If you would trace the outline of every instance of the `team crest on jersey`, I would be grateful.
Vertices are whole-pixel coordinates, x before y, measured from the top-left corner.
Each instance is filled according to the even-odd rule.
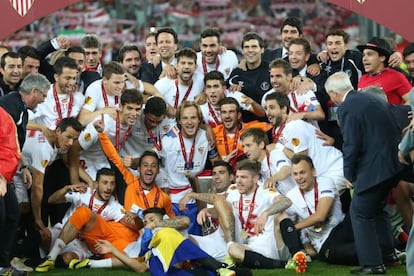
[[[228,188],[231,190],[236,190],[237,188],[237,186],[236,185],[232,185]]]
[[[41,162],[41,166],[44,168],[46,168],[46,167],[48,164],[48,160],[42,160]]]
[[[84,137],[85,141],[89,142],[91,139],[91,134],[89,133],[85,133]]]
[[[271,188],[268,189],[269,193],[274,193],[277,191],[275,189]]]
[[[299,146],[301,142],[300,141],[298,138],[292,138],[291,142],[293,146],[297,147],[298,146]]]
[[[87,96],[85,99],[85,104],[89,104],[87,105],[92,104],[93,100],[90,96]]]
[[[205,147],[199,147],[198,150],[199,154],[202,154],[204,151]]]
[[[269,82],[265,82],[267,81],[263,82],[262,82],[260,86],[263,91],[268,91],[270,89],[270,85]]]

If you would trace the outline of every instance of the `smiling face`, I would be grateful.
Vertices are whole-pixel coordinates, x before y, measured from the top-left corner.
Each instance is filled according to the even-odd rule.
[[[217,37],[215,36],[208,36],[210,37],[201,38],[200,45],[200,50],[203,56],[208,64],[212,64],[216,62],[218,54],[219,54],[220,44]]]
[[[337,35],[331,35],[326,38],[326,44],[327,50],[329,57],[332,61],[336,61],[340,60],[344,56],[348,46],[349,45],[345,44],[343,36]]]
[[[225,89],[226,89],[224,84],[222,84],[220,80],[212,79],[206,81],[205,90],[205,92],[208,98],[209,103],[213,105],[217,105],[219,101],[225,97],[225,93],[224,95]]]
[[[158,35],[157,42],[157,47],[162,60],[166,62],[170,61],[173,57],[177,49],[177,43],[176,45],[174,41],[174,37],[172,34],[165,32],[166,33],[161,33]]]
[[[196,136],[200,123],[201,123],[198,114],[197,108],[193,106],[189,106],[187,107],[186,107],[181,110],[180,119],[179,123],[181,128],[180,129],[182,132],[184,137],[188,138],[192,138]]]
[[[226,167],[224,166],[215,166],[212,170],[212,182],[215,187],[216,191],[216,193],[221,193],[227,190],[234,178],[234,175],[229,173]]]
[[[289,86],[292,80],[292,75],[290,74],[285,74],[285,72],[283,68],[280,67],[270,68],[270,81],[273,88],[275,92],[279,92],[281,93],[288,94],[289,90]]]
[[[223,125],[227,132],[229,132],[234,133],[238,127],[240,123],[241,117],[241,112],[238,112],[235,104],[222,104],[220,108],[220,114]]]
[[[22,78],[22,60],[19,56],[19,58],[13,58],[9,56],[5,58],[5,64],[4,68],[0,68],[3,75],[3,79],[5,83],[11,87],[14,87]]]
[[[375,73],[384,69],[384,66],[385,56],[380,56],[378,52],[374,50],[370,49],[364,49],[363,52],[363,58],[362,60],[364,68],[366,73]]]
[[[264,52],[264,48],[261,48],[258,40],[254,39],[250,39],[252,40],[244,41],[243,44],[242,49],[243,57],[245,58],[246,62],[249,67],[254,68],[259,65],[260,65],[261,61],[261,57]]]
[[[196,69],[196,63],[194,59],[189,57],[183,56],[181,56],[177,62],[176,69],[178,78],[182,84],[186,84],[190,83],[193,77],[194,73]]]
[[[152,187],[155,183],[155,179],[158,174],[159,170],[158,160],[153,156],[146,155],[141,158],[140,162],[140,166],[138,167],[138,171],[140,174],[140,180],[143,187],[148,189]]]
[[[140,116],[141,112],[142,105],[141,104],[131,103],[127,103],[123,105],[120,105],[120,109],[121,119],[120,118],[121,123],[126,124],[130,126],[134,125],[138,117]]]
[[[105,76],[101,79],[103,80],[103,84],[108,95],[119,96],[120,96],[122,92],[125,85],[125,76],[122,74],[117,74],[113,73],[108,80]]]
[[[246,170],[237,170],[236,175],[236,182],[237,188],[240,194],[243,194],[248,195],[252,193],[256,187],[259,176],[255,175],[253,175],[250,171]]]
[[[138,51],[127,51],[126,53],[125,51],[124,57],[122,61],[122,65],[127,69],[130,74],[135,75],[139,72],[141,65],[141,60],[140,55]]]
[[[269,122],[273,125],[277,127],[282,123],[284,115],[286,115],[286,108],[281,109],[280,106],[277,101],[278,100],[266,100],[265,105],[265,112]]]
[[[306,65],[307,61],[309,60],[310,54],[305,52],[304,46],[303,45],[295,44],[291,44],[289,47],[289,52],[288,56],[290,65],[291,65],[292,69],[295,69],[299,71],[303,69]]]
[[[297,184],[301,190],[305,191],[309,191],[313,189],[314,185],[314,181],[316,174],[316,173],[315,169],[311,167],[309,163],[304,160],[301,160],[300,162],[296,164],[292,164],[292,174]]]
[[[61,74],[55,74],[55,80],[57,91],[60,94],[68,94],[73,93],[77,90],[76,82],[78,74],[78,73],[77,69],[73,69],[66,67],[64,67]]]
[[[115,190],[116,183],[115,176],[113,175],[100,175],[98,180],[97,181],[97,185],[95,197],[100,200],[105,202],[109,200]]]

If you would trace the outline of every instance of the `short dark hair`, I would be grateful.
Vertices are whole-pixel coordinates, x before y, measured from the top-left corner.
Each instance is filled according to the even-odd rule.
[[[103,77],[107,78],[105,79],[110,79],[113,73],[114,74],[123,75],[125,72],[124,68],[118,62],[112,61],[103,65]]]
[[[55,63],[53,67],[55,73],[59,75],[63,73],[63,68],[68,68],[76,70],[78,70],[78,66],[75,60],[69,57],[63,56],[59,58],[58,58]]]
[[[97,35],[93,34],[87,34],[81,39],[80,44],[80,46],[85,49],[86,48],[95,48],[102,49],[102,44]]]
[[[80,53],[84,55],[85,55],[85,51],[82,47],[78,46],[72,46],[68,48],[64,53],[65,56],[69,56],[69,54],[74,53]]]
[[[245,160],[242,160],[237,163],[236,170],[246,170],[250,172],[254,175],[260,175],[261,166],[259,162],[247,159],[243,159]]]
[[[289,49],[293,44],[298,45],[302,45],[304,49],[305,53],[305,54],[309,54],[311,51],[311,47],[309,41],[305,39],[300,37],[301,38],[295,38],[291,40],[289,44]]]
[[[118,62],[122,63],[125,57],[125,53],[134,51],[138,52],[140,60],[142,56],[140,49],[135,45],[125,45],[119,50],[118,54],[117,59]]]
[[[345,44],[349,42],[350,35],[346,32],[344,30],[338,29],[331,29],[325,36],[325,42],[329,36],[342,36]]]
[[[155,97],[150,97],[147,101],[145,105],[144,112],[144,114],[152,114],[159,117],[166,114],[166,104],[164,100],[160,97],[153,96]]]
[[[195,64],[197,64],[197,55],[195,51],[193,49],[189,48],[184,48],[180,50],[175,54],[175,56],[177,60],[177,64],[181,58],[184,57],[190,58],[193,59]]]
[[[302,35],[303,31],[302,22],[298,17],[287,17],[282,23],[280,29],[281,34],[282,32],[284,27],[287,25],[291,26],[296,27],[300,35]]]
[[[141,94],[137,89],[133,88],[131,89],[127,89],[122,93],[120,101],[121,101],[121,105],[124,105],[129,103],[142,105],[143,103],[143,98]]]
[[[144,157],[148,156],[153,157],[157,160],[157,164],[159,168],[159,165],[160,167],[161,161],[158,155],[155,151],[149,150],[147,150],[143,152],[138,160],[138,166],[140,166],[143,158]]]
[[[222,166],[226,167],[226,169],[230,175],[234,174],[233,168],[232,167],[229,163],[224,161],[225,160],[218,160],[214,162],[212,166],[213,170],[216,167]]]
[[[236,106],[236,110],[237,112],[241,112],[241,108],[239,103],[235,98],[231,97],[226,97],[222,99],[221,99],[218,104],[220,107],[221,110],[222,105],[228,104],[232,104]]]
[[[208,37],[213,37],[213,36],[217,38],[217,39],[220,44],[221,39],[220,37],[221,35],[218,29],[212,28],[206,28],[200,35],[200,39],[202,39]]]
[[[206,85],[207,81],[212,80],[219,80],[222,85],[225,85],[225,81],[224,76],[220,71],[214,70],[207,73],[204,78],[204,85]]]
[[[60,122],[57,127],[63,132],[69,127],[71,127],[76,131],[80,133],[84,128],[80,122],[76,119],[73,117],[66,117],[68,118],[63,118]]]
[[[265,46],[265,44],[263,38],[261,36],[254,32],[249,32],[243,36],[242,43],[242,49],[243,47],[245,42],[252,40],[257,40],[259,44],[260,48],[264,48]]]
[[[170,27],[163,27],[159,29],[158,29],[155,36],[156,43],[158,44],[158,38],[161,33],[168,33],[172,35],[173,35],[174,39],[174,43],[177,44],[178,44],[178,36],[174,29]]]
[[[309,164],[312,169],[315,168],[313,162],[313,160],[308,155],[302,154],[296,154],[292,156],[291,160],[292,164],[297,164],[301,162],[302,161],[304,161]]]
[[[6,58],[9,57],[13,59],[20,58],[22,57],[17,53],[15,52],[7,52],[2,55],[0,63],[1,67],[1,68],[5,68],[6,64]]]
[[[274,60],[269,64],[269,69],[276,68],[282,68],[284,72],[286,75],[293,74],[293,70],[288,61],[285,60],[281,58],[278,58]]]
[[[289,113],[290,103],[288,96],[283,93],[274,92],[267,95],[266,96],[265,101],[274,100],[276,100],[277,101],[279,106],[281,109],[285,107],[286,107],[287,111],[285,112]]]
[[[164,208],[154,207],[150,207],[152,208],[148,208],[143,211],[143,216],[145,216],[145,215],[153,213],[161,216],[162,218],[166,213]]]
[[[414,53],[414,43],[412,43],[408,44],[404,49],[403,52],[403,56],[404,58],[413,53]]]
[[[23,62],[23,64],[27,56],[28,57],[41,61],[41,57],[39,54],[38,50],[32,46],[27,45],[20,48],[17,53],[19,54],[22,59]]]
[[[114,176],[115,178],[115,171],[109,168],[102,168],[98,170],[96,174],[96,181],[100,181],[99,180],[102,175],[110,176]]]

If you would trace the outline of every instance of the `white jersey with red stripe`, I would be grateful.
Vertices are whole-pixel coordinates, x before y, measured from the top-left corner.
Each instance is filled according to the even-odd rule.
[[[222,53],[218,55],[218,64],[217,62],[210,64],[206,63],[206,71],[208,72],[204,72],[203,64],[202,59],[202,54],[201,52],[197,52],[197,67],[196,72],[201,75],[205,75],[207,73],[211,71],[216,70],[220,72],[224,75],[224,79],[227,80],[231,73],[233,69],[238,67],[238,59],[236,54],[231,50],[227,50]]]
[[[49,89],[46,97],[44,102],[38,105],[36,111],[30,119],[35,121],[37,123],[44,125],[50,129],[55,131],[59,118],[58,109],[56,106],[53,90],[53,83]],[[84,103],[84,95],[80,92],[73,92],[73,102],[70,114],[68,115],[69,106],[70,100],[70,94],[58,94],[59,104],[62,116],[62,119],[68,117],[77,117]]]
[[[95,112],[94,111],[103,109],[105,107],[105,103],[104,96],[102,89],[102,79],[95,81],[89,85],[85,93],[85,98],[83,108],[91,112]],[[108,92],[106,93],[108,105],[110,107],[118,107],[120,100],[120,96],[118,96],[110,95]]]

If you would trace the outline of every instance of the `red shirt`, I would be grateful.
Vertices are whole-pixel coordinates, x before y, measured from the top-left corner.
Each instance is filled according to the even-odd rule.
[[[364,74],[359,81],[358,86],[358,90],[363,89],[369,86],[377,86],[384,90],[388,100],[389,104],[404,104],[403,96],[409,93],[412,87],[406,77],[401,73],[397,71],[392,69],[386,68],[385,70],[376,74]]]

